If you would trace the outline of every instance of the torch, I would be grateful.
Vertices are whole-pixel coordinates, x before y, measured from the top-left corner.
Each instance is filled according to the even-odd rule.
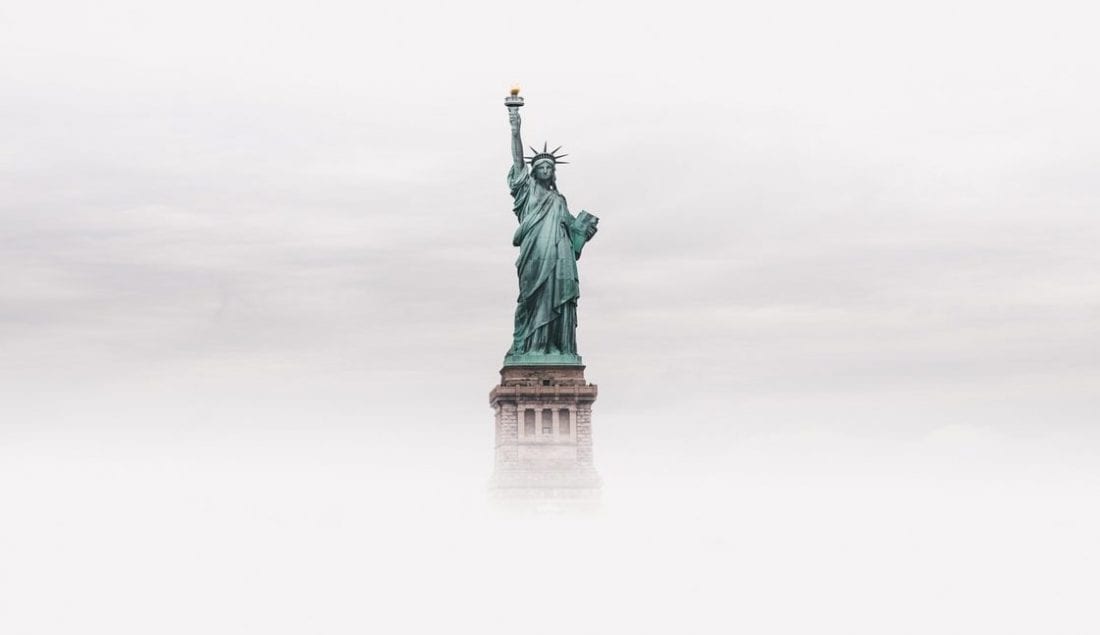
[[[524,97],[519,96],[520,88],[518,85],[513,85],[510,90],[510,94],[504,99],[505,106],[510,110],[516,109],[517,110],[524,105]]]

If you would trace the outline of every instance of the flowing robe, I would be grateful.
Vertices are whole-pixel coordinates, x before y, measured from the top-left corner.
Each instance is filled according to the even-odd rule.
[[[519,224],[513,238],[513,244],[521,249],[516,264],[520,289],[515,317],[512,354],[575,354],[576,304],[579,294],[578,272],[572,238],[574,218],[568,210],[565,197],[535,181],[526,165],[513,166],[507,176],[514,202],[514,208]]]

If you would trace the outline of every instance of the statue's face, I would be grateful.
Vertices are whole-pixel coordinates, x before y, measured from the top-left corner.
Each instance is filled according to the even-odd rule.
[[[554,164],[548,161],[543,161],[534,167],[534,174],[536,178],[541,181],[547,181],[552,179],[554,175]]]

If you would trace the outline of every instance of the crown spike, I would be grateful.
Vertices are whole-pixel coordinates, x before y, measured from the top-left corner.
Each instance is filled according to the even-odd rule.
[[[560,144],[559,146],[554,149],[555,150],[550,151],[551,154],[555,154],[556,156],[557,151],[561,149],[562,146]]]
[[[547,141],[546,143],[545,141],[544,144],[543,153],[546,153],[548,145]]]

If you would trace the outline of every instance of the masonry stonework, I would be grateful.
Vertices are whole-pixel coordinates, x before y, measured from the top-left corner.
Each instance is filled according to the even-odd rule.
[[[490,489],[498,498],[590,498],[598,495],[600,480],[594,468],[592,445],[591,408],[597,396],[598,387],[585,381],[583,366],[506,366],[501,371],[501,382],[490,392],[490,404],[495,413],[494,437],[495,447],[495,467]]]

